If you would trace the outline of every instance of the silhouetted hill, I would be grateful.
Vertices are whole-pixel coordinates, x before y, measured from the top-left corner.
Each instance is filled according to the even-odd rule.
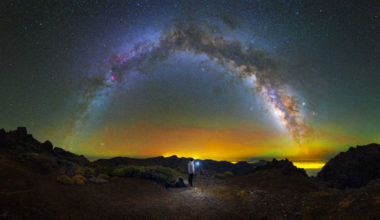
[[[86,165],[90,163],[87,158],[82,155],[79,156],[75,154],[58,147],[54,147],[50,141],[46,141],[42,143],[35,139],[34,139],[32,135],[27,133],[27,129],[24,127],[18,127],[16,130],[7,132],[3,129],[0,129],[0,150],[7,152],[15,156],[19,156],[23,153],[38,153],[44,155],[53,157],[78,164],[79,165]]]
[[[151,158],[141,159],[122,157],[117,157],[109,159],[99,159],[93,162],[89,162],[87,158],[82,155],[77,155],[58,147],[53,147],[53,144],[49,140],[42,143],[35,139],[34,139],[32,135],[27,133],[27,129],[24,127],[18,127],[16,130],[7,132],[2,129],[0,131],[0,149],[9,153],[11,153],[15,156],[20,156],[21,153],[31,152],[56,158],[59,160],[54,162],[53,166],[58,166],[63,163],[61,160],[71,162],[81,166],[104,167],[114,167],[126,165],[155,166],[159,166],[157,165],[173,168],[181,167],[186,170],[187,168],[187,164],[190,158],[178,158],[177,156],[165,157],[160,156]],[[260,166],[265,164],[265,160],[258,163],[239,162],[235,164],[225,161],[216,161],[208,159],[206,160],[199,160],[200,166],[196,168],[200,171],[210,171],[218,173],[222,173],[226,171],[230,171],[237,175],[248,173]]]
[[[190,158],[184,158],[186,157],[179,158],[174,155],[170,157],[157,157],[142,159],[131,158],[125,157],[117,157],[109,159],[100,159],[95,161],[90,164],[95,167],[113,167],[125,165],[155,166],[159,165],[167,167],[174,168],[180,167],[186,170],[187,168],[187,164]],[[212,171],[218,173],[222,173],[226,171],[230,171],[237,175],[239,175],[251,172],[259,166],[265,164],[264,160],[258,163],[239,162],[235,164],[225,161],[216,161],[208,159],[206,160],[198,160],[200,165],[196,169],[206,171]]]
[[[380,177],[380,145],[374,143],[367,145],[348,148],[350,149],[346,152],[342,152],[337,155],[326,163],[326,164],[318,174],[317,179],[330,182],[336,187],[342,189],[349,187],[360,187],[365,185],[372,180]]]

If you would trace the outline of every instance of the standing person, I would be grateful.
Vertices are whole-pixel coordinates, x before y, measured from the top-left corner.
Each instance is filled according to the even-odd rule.
[[[189,177],[188,179],[190,186],[193,186],[192,182],[195,171],[194,160],[193,158],[190,158],[190,161],[188,163],[188,171]]]

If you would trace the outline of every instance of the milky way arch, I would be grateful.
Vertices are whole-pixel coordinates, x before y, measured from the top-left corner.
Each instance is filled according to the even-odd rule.
[[[256,50],[251,47],[243,48],[241,42],[228,40],[221,36],[216,35],[204,28],[189,24],[177,25],[169,30],[163,32],[156,43],[149,41],[144,41],[134,45],[134,47],[128,51],[114,56],[109,59],[111,70],[101,77],[91,78],[84,92],[81,97],[73,117],[74,124],[72,129],[74,134],[80,129],[86,118],[89,118],[89,110],[98,96],[108,96],[110,91],[114,90],[123,85],[130,72],[134,71],[144,73],[153,63],[162,61],[166,59],[176,51],[186,51],[195,54],[202,54],[207,55],[210,60],[214,60],[220,65],[235,76],[246,78],[250,81],[258,93],[267,104],[267,107],[274,116],[284,127],[296,143],[302,144],[310,130],[310,128],[305,122],[300,112],[300,106],[296,97],[289,94],[285,87],[284,83],[278,77],[275,63],[266,52]]]

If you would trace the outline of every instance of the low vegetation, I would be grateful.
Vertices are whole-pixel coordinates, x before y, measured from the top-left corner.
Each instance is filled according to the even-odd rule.
[[[71,185],[75,183],[73,179],[70,177],[66,175],[61,175],[57,177],[57,181],[62,184],[67,185]]]
[[[83,176],[78,174],[72,177],[71,177],[67,175],[61,175],[57,177],[57,181],[62,184],[66,185],[70,185],[74,184],[79,185],[84,185],[86,181],[86,178]]]
[[[215,177],[222,179],[229,177],[234,176],[232,172],[231,171],[227,171],[223,173],[219,173],[215,174]]]
[[[110,179],[110,176],[106,174],[101,173],[97,176],[99,177],[106,180]]]
[[[84,185],[85,183],[86,178],[84,176],[80,175],[76,174],[78,175],[73,176],[72,179],[73,180],[75,184],[80,185]]]
[[[90,167],[86,167],[78,166],[75,168],[75,174],[87,177],[90,177],[95,176],[95,169]]]
[[[181,177],[181,173],[174,169],[166,167],[160,166],[143,166],[129,165],[127,166],[121,166],[113,168],[99,168],[98,170],[101,174],[110,176],[111,177],[134,177],[154,180],[155,181],[167,185],[172,185],[175,181],[177,177]]]
[[[180,173],[184,174],[188,172],[182,167],[177,167],[175,170]]]

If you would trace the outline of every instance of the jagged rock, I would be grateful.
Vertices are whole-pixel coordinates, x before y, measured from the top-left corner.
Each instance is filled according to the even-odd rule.
[[[87,158],[82,155],[79,155],[79,156],[70,152],[64,150],[64,149],[57,147],[56,146],[53,150],[54,155],[58,157],[59,158],[64,159],[69,161],[74,162],[82,166],[90,164]]]
[[[17,127],[17,131],[16,129],[15,134],[19,135],[21,137],[25,137],[27,135],[27,131],[26,127]]]
[[[363,146],[358,146],[355,148],[352,147],[346,152],[339,153],[339,154],[327,162],[326,164],[318,174],[317,179],[330,182],[336,187],[342,189],[349,187],[360,187],[365,185],[372,180],[380,177],[380,144],[370,144]]]
[[[65,160],[82,166],[84,165],[88,165],[89,161],[82,155],[79,156],[73,153],[66,151],[61,148],[53,148],[53,144],[49,141],[45,141],[44,143],[40,143],[38,140],[34,139],[32,135],[27,133],[27,129],[24,127],[18,127],[16,130],[7,132],[2,129],[0,131],[0,140],[1,148],[13,154],[18,155],[25,153],[37,153],[48,157],[55,156],[55,159],[61,160]],[[69,173],[72,174],[71,170]]]
[[[5,139],[6,133],[4,129],[0,129],[0,147],[6,146],[5,145]]]
[[[0,129],[0,138],[4,138],[6,133],[4,129]]]
[[[48,152],[53,152],[53,146],[51,142],[49,141],[45,141],[41,146],[42,149]]]
[[[9,131],[6,135],[8,140],[9,139],[11,141],[15,141],[24,139],[27,135],[27,129],[24,127],[19,127],[15,130],[13,131]]]
[[[34,139],[32,135],[28,134],[27,135],[27,131],[25,127],[19,127],[16,130],[12,131],[6,132],[2,129],[0,132],[0,147],[9,150],[21,152],[40,152],[41,150],[40,146],[41,144],[40,142]]]

